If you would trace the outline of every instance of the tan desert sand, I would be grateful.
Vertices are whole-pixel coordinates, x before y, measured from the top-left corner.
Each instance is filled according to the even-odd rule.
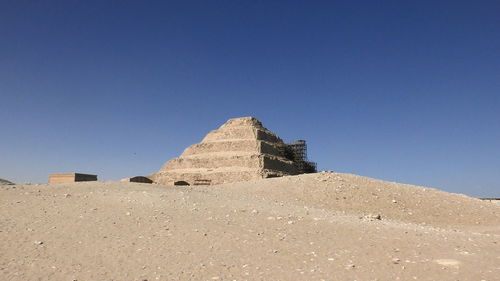
[[[208,186],[183,186],[169,187],[151,184],[106,182],[93,182],[4,186],[0,187],[0,280],[331,280],[500,280],[500,206],[462,195],[448,193],[434,189],[388,182],[347,174],[323,172],[319,173]]]

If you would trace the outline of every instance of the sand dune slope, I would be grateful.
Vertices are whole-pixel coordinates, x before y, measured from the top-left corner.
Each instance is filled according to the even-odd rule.
[[[365,215],[370,214],[380,214],[382,218],[438,226],[456,226],[460,225],[475,226],[487,226],[498,222],[500,214],[498,208],[491,208],[491,203],[459,194],[448,193],[437,189],[396,183],[383,181],[357,175],[326,172],[269,179],[262,181],[251,181],[215,186],[219,190],[224,190],[225,196],[250,196],[251,200],[256,199],[279,202],[290,202],[296,205],[302,205],[307,208],[324,209],[344,213]]]
[[[500,275],[500,209],[497,205],[460,195],[446,193],[433,189],[390,183],[347,174],[321,173],[213,186],[169,187],[132,183],[82,183],[43,185],[9,186],[0,189],[0,280],[374,280],[497,280]]]

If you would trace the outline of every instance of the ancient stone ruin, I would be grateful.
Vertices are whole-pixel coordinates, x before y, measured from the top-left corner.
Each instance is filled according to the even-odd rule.
[[[199,143],[186,148],[180,157],[170,160],[156,173],[148,176],[156,183],[167,185],[208,185],[290,175],[295,175],[301,173],[316,172],[315,164],[307,160],[305,141],[301,140],[290,144],[285,144],[282,139],[267,129],[256,119],[252,117],[244,117],[229,120],[218,129],[211,132]]]
[[[147,177],[141,176],[134,176],[136,177],[125,178],[120,180],[120,182],[127,182],[144,183],[153,183],[153,181]]]
[[[0,178],[0,185],[13,185],[15,184],[7,180]]]

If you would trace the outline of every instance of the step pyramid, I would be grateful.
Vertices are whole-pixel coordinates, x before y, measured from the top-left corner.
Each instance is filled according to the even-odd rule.
[[[156,173],[149,176],[156,183],[167,185],[180,185],[217,184],[298,174],[298,170],[294,162],[284,157],[284,150],[286,146],[282,139],[264,127],[260,121],[252,117],[243,117],[229,120],[218,129],[210,132],[200,143],[192,145],[184,150],[181,156],[170,160]]]

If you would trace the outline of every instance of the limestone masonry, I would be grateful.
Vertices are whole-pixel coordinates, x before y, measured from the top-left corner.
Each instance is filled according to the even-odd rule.
[[[186,148],[180,157],[170,160],[156,173],[149,176],[154,182],[166,185],[206,185],[282,176],[310,172],[315,172],[315,164],[307,161],[305,151],[305,141],[294,142],[295,146],[285,144],[282,139],[267,129],[256,119],[252,117],[244,117],[229,120],[218,129],[211,132],[199,143]],[[301,145],[300,149],[295,148],[297,143]]]

